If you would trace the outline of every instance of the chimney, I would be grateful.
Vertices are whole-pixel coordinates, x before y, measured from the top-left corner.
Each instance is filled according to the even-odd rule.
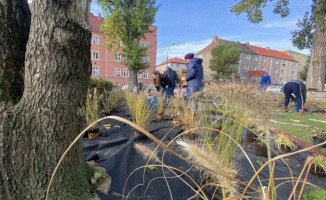
[[[213,36],[211,39],[211,43],[217,43],[218,41],[218,37],[217,36]]]
[[[264,47],[268,50],[270,50],[270,47]]]
[[[250,45],[250,43],[248,42],[243,43],[246,45]]]

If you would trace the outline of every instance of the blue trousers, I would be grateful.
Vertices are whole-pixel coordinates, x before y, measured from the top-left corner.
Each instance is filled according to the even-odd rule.
[[[286,108],[289,104],[290,98],[291,98],[291,94],[293,94],[295,95],[296,107],[296,111],[299,112],[302,108],[303,110],[303,106],[306,100],[306,94],[301,87],[299,83],[295,82],[287,82],[284,86],[283,91],[285,95],[284,105]],[[292,97],[293,99],[293,96]]]

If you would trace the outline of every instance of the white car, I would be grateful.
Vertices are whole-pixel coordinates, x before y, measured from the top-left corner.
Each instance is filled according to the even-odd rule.
[[[188,94],[187,93],[186,87],[183,87],[181,88],[180,97],[184,98],[182,97],[184,97]],[[174,95],[177,96],[179,95],[180,88],[178,87],[176,87],[173,92],[174,92]]]
[[[271,92],[273,94],[278,94],[278,95],[283,93],[283,89],[284,85],[282,84],[277,84],[273,85],[269,85],[266,90],[267,92]]]

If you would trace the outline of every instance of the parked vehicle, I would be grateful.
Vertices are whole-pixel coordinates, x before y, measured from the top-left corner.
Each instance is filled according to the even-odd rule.
[[[180,97],[185,97],[187,93],[186,87],[183,87],[181,88]],[[175,96],[178,96],[179,94],[180,88],[178,87],[176,87],[173,92]]]
[[[266,90],[267,92],[271,92],[273,94],[281,94],[283,93],[283,89],[284,85],[282,84],[276,84],[268,86]]]

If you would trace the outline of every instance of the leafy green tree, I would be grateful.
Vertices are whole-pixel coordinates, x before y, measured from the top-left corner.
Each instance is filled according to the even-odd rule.
[[[236,43],[233,43],[229,44],[221,44],[213,48],[211,52],[211,56],[209,68],[211,69],[213,73],[212,75],[215,80],[227,80],[234,79],[234,76],[237,71],[237,65],[239,61],[240,57],[240,52],[238,48]]]
[[[323,90],[325,81],[326,73],[326,56],[324,56],[324,52],[326,52],[326,0],[313,0],[312,8],[312,12],[311,16],[306,13],[302,21],[299,21],[298,24],[299,30],[292,33],[293,37],[293,41],[294,45],[300,49],[307,48],[311,48],[311,58],[310,63],[308,69],[307,81],[306,81],[308,88],[314,88],[319,90]],[[261,8],[266,6],[267,0],[240,0],[237,4],[232,7],[231,11],[239,15],[242,13],[246,13],[250,22],[254,23],[258,23],[262,21],[263,17]],[[269,0],[276,2],[273,12],[279,14],[283,17],[287,17],[290,12],[289,8],[289,4],[290,0]]]
[[[129,68],[129,82],[128,86],[131,91],[137,84],[137,73],[149,67],[149,63],[145,58],[146,56],[147,48],[140,45],[140,41],[144,37],[146,33],[150,32],[150,27],[154,22],[156,13],[159,7],[155,5],[156,0],[98,0],[102,7],[106,17],[104,22],[101,27],[101,32],[105,34],[106,38],[106,47],[116,53],[121,49],[123,57],[128,58],[121,61]]]

